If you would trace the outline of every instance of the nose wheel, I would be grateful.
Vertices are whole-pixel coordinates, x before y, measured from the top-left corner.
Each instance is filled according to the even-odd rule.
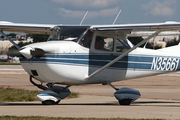
[[[56,102],[52,100],[46,100],[41,102],[43,103],[41,104],[46,105],[55,105],[59,104],[60,100],[59,100]]]
[[[30,80],[32,84],[43,90],[43,91],[38,94],[37,97],[42,103],[44,105],[54,105],[58,104],[61,100],[62,99],[63,99],[70,95],[71,93],[69,89],[67,88],[71,87],[69,85],[65,87],[58,86],[54,86],[54,83],[50,83],[46,84],[46,86],[41,85],[43,84],[37,84],[32,80],[32,76],[30,76]]]
[[[63,99],[70,95],[71,92],[70,91],[67,87],[55,86],[54,85],[51,89],[49,88],[41,92],[37,95],[37,98],[41,101],[43,105],[54,105],[58,104],[61,100],[62,99]]]

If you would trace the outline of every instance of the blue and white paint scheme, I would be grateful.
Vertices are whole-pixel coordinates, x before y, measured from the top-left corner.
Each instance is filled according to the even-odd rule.
[[[33,76],[38,80],[45,83],[50,82],[66,84],[71,84],[69,85],[77,84],[75,85],[82,84],[96,84],[106,82],[113,82],[128,79],[139,77],[147,76],[179,70],[180,68],[179,63],[180,55],[175,54],[171,51],[169,54],[165,51],[161,50],[154,50],[142,48],[138,48],[133,51],[120,60],[115,63],[94,77],[87,81],[84,79],[88,76],[94,71],[102,67],[117,57],[119,54],[114,52],[108,53],[103,51],[98,53],[90,53],[89,50],[74,42],[70,41],[60,41],[56,42],[52,41],[51,42],[41,43],[35,44],[35,47],[33,44],[29,47],[40,48],[49,51],[57,50],[57,53],[46,54],[45,56],[41,57],[32,57],[31,59],[21,58],[21,64],[28,74],[33,75],[31,70],[36,70],[39,76]],[[45,48],[46,44],[54,47],[52,47],[47,49]],[[180,50],[180,45],[176,45],[176,49],[178,46]],[[172,49],[175,47],[170,47]],[[53,71],[52,73],[48,71]]]
[[[180,55],[178,52],[180,49],[180,45],[170,47],[157,50],[142,48],[138,48],[143,44],[155,36],[164,31],[169,31],[180,30],[180,23],[178,22],[155,23],[145,24],[135,24],[113,25],[89,25],[85,26],[79,25],[80,26],[60,25],[48,25],[26,24],[18,24],[7,22],[0,22],[0,32],[16,46],[21,54],[20,61],[23,68],[30,76],[30,81],[39,88],[44,90],[43,95],[37,95],[43,104],[53,104],[59,102],[61,97],[58,97],[56,101],[51,100],[48,96],[55,97],[52,93],[59,95],[73,85],[92,84],[107,84],[113,87],[116,91],[116,97],[121,104],[127,105],[134,101],[133,95],[140,97],[140,93],[131,89],[123,89],[123,93],[112,85],[111,82],[120,81],[135,78],[165,73],[180,70]],[[11,41],[2,31],[15,31],[20,32],[43,34],[51,34],[47,42],[35,43],[25,46],[21,48]],[[152,34],[137,45],[133,45],[126,37],[134,31],[151,31]],[[48,83],[47,87],[37,84],[32,81],[32,77],[42,83]],[[60,89],[54,89],[53,84],[60,84],[66,85],[68,86]],[[67,91],[68,96],[70,91]],[[119,99],[123,97],[123,100]]]

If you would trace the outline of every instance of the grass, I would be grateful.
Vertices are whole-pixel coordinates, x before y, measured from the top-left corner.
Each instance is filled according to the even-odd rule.
[[[67,98],[78,98],[79,96],[79,94],[77,93],[72,92]]]
[[[34,101],[38,100],[36,96],[40,91],[36,90],[31,90],[17,89],[8,87],[6,88],[0,88],[0,103],[4,102],[8,102],[23,101]]]
[[[0,65],[22,65],[20,63],[16,63],[4,62],[0,62]]]
[[[36,90],[31,90],[17,89],[8,87],[6,88],[1,87],[0,90],[0,103],[7,102],[19,102],[24,101],[22,102],[33,101],[38,101],[37,97],[35,96],[41,92],[42,91]],[[76,98],[78,97],[78,93],[72,93],[66,98]]]
[[[70,118],[56,117],[48,117],[34,116],[26,116],[22,117],[10,116],[0,116],[0,120],[164,120],[162,119],[133,119],[119,118]]]

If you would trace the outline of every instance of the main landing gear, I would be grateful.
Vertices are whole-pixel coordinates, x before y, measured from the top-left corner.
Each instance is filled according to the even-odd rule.
[[[54,84],[53,83],[49,83],[44,86],[41,84],[37,84],[32,80],[33,76],[30,76],[30,82],[34,85],[43,90],[44,91],[40,92],[37,96],[38,98],[42,103],[44,105],[53,105],[58,104],[61,100],[65,98],[71,94],[70,90],[68,89],[70,86],[63,87],[59,86],[54,86]],[[139,91],[134,89],[128,88],[123,88],[119,89],[113,86],[111,83],[107,82],[102,85],[108,84],[109,85],[117,91],[114,94],[114,95],[119,102],[120,105],[130,105],[131,103],[132,102],[139,98],[141,95]]]
[[[134,89],[128,88],[124,87],[126,88],[123,88],[119,89],[115,87],[110,83],[108,82],[104,83],[109,85],[117,91],[114,93],[114,95],[119,102],[120,105],[130,105],[131,103],[132,102],[139,98],[141,95],[139,91]]]
[[[42,103],[44,105],[53,105],[58,104],[61,100],[62,99],[63,99],[70,95],[71,93],[69,89],[67,88],[71,86],[62,87],[60,86],[52,86],[55,84],[50,83],[46,84],[47,86],[48,87],[41,85],[43,84],[37,84],[32,80],[32,76],[30,76],[30,82],[34,85],[43,90],[43,91],[38,94],[37,97]]]

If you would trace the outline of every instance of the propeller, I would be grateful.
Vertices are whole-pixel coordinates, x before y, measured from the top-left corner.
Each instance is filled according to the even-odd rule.
[[[20,52],[18,52],[20,51],[16,49],[12,49],[8,51],[7,54],[8,56],[12,56],[12,57],[16,56],[17,57],[21,57],[22,56]]]

